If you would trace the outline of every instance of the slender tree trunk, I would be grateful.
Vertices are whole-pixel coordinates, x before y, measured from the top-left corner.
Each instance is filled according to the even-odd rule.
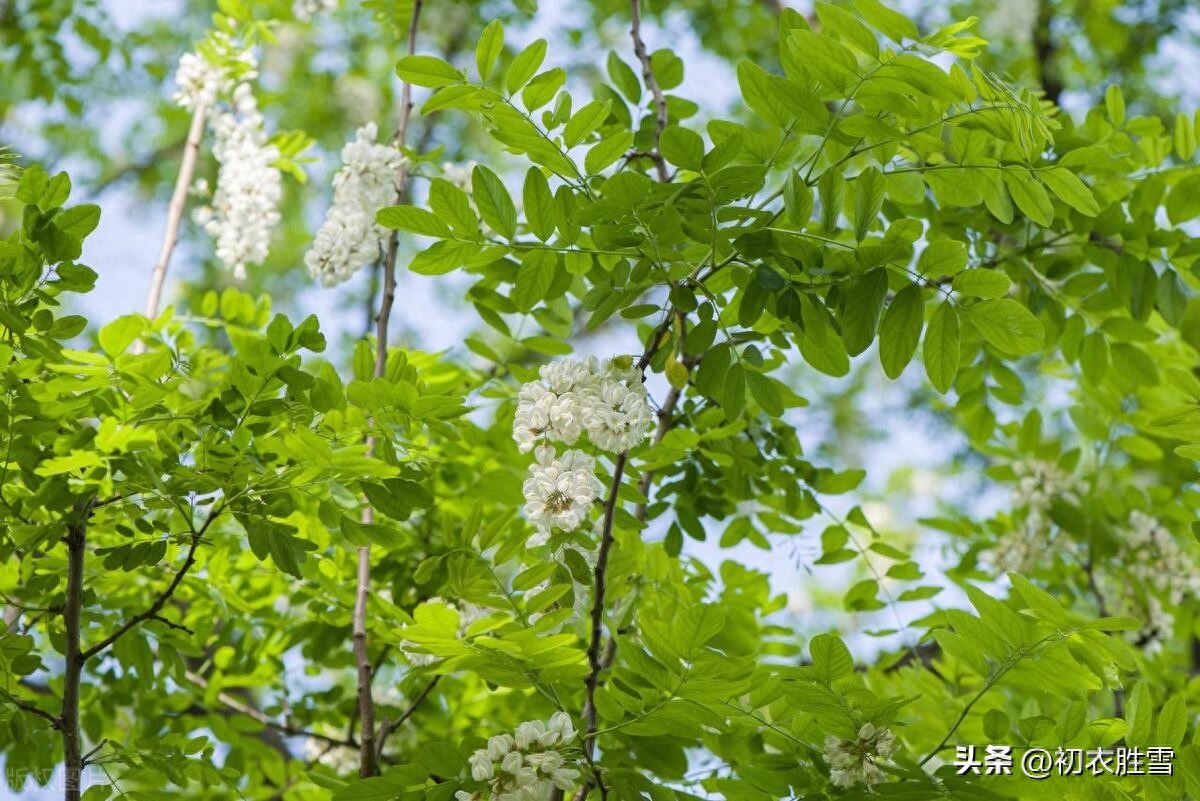
[[[69,526],[66,541],[68,552],[68,573],[63,617],[65,628],[65,670],[61,722],[65,768],[65,801],[77,801],[81,798],[83,762],[80,728],[80,688],[82,672],[85,660],[80,647],[87,509]]]

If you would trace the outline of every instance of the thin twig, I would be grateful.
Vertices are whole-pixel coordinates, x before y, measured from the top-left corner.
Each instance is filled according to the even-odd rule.
[[[372,685],[373,667],[370,660],[367,635],[366,610],[370,589],[370,545],[358,547],[355,601],[352,631],[354,657],[357,665],[357,685],[360,726],[360,775],[367,778],[378,774],[378,766]],[[395,295],[396,283],[395,271],[399,245],[398,231],[392,231],[383,267],[384,289],[376,328],[377,349],[374,376],[385,376],[388,357],[388,332]],[[413,105],[411,85],[406,81],[402,84],[399,122],[394,139],[399,148],[405,147]],[[423,1],[415,0],[408,32],[407,53],[412,56],[415,52],[416,38]],[[396,204],[405,202],[409,175],[406,159],[401,163],[396,176]],[[362,514],[362,521],[368,525],[374,522],[374,509],[366,502]],[[368,456],[374,455],[376,438],[372,433],[365,439]]]
[[[383,753],[387,738],[408,720],[414,714],[418,707],[434,690],[441,678],[440,674],[432,677],[421,691],[413,700],[405,711],[394,721],[385,720],[381,725],[378,737],[377,752],[377,757],[382,759]]]
[[[187,629],[181,625],[172,623],[161,617],[160,612],[174,594],[187,574],[195,564],[197,550],[207,530],[220,514],[224,507],[219,504],[212,509],[202,525],[192,533],[185,559],[166,588],[161,592],[148,609],[129,619],[110,635],[82,653],[85,662],[98,655],[135,627],[148,620],[154,619],[168,624],[173,628]]]
[[[668,123],[668,110],[665,96],[653,72],[650,57],[641,35],[641,0],[631,0],[631,36],[636,56],[641,65],[644,80],[654,99],[656,106],[656,125],[653,151],[648,154],[655,162],[659,180],[664,183],[670,181],[666,162],[659,149],[659,140]]]
[[[153,270],[145,307],[145,316],[153,319],[157,314],[163,288],[171,256],[178,239],[180,225],[184,211],[188,192],[191,185],[199,152],[207,109],[203,102],[196,102],[186,142],[180,169],[168,208],[167,224],[161,249]]]
[[[6,701],[27,712],[38,716],[46,720],[56,729],[61,729],[61,722],[58,717],[30,702],[22,699],[6,690],[0,689],[0,697],[3,697]]]
[[[294,726],[288,723],[276,721],[260,710],[227,693],[220,691],[215,698],[227,709],[255,720],[264,726],[278,731],[287,736],[305,736],[325,743],[332,747],[359,748],[359,743],[352,738],[338,738]],[[201,689],[207,690],[210,682],[204,677],[192,671],[186,671],[187,679]]]

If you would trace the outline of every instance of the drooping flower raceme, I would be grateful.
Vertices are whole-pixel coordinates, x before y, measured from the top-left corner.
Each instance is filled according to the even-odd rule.
[[[293,13],[296,18],[301,21],[308,21],[319,13],[332,11],[336,9],[338,4],[338,0],[294,0],[293,7]]]
[[[536,463],[530,467],[530,475],[524,483],[525,510],[529,520],[539,528],[539,536],[530,540],[530,545],[543,544],[553,529],[572,531],[578,528],[587,517],[593,503],[604,487],[596,476],[594,458],[578,450],[568,450],[557,459],[552,446],[538,447]]]
[[[1123,613],[1144,620],[1141,630],[1127,632],[1127,636],[1149,653],[1157,652],[1172,638],[1175,620],[1172,610],[1187,598],[1200,596],[1200,566],[1181,548],[1170,529],[1159,520],[1135,509],[1129,516],[1129,527],[1123,539],[1122,551],[1116,563],[1124,566],[1134,583],[1109,574],[1102,577],[1100,587],[1103,596],[1112,601]]]
[[[866,723],[859,730],[854,740],[844,740],[832,735],[826,737],[823,750],[824,757],[831,769],[831,781],[838,787],[849,787],[857,784],[872,785],[882,782],[885,778],[880,766],[888,766],[892,764],[890,759],[896,750],[895,736],[888,729],[881,729],[870,723]]]
[[[468,759],[472,780],[489,782],[488,793],[476,793],[460,790],[455,796],[456,801],[544,801],[554,787],[567,792],[574,787],[580,776],[579,770],[570,766],[562,750],[576,738],[576,732],[568,715],[557,711],[547,722],[531,721],[521,723],[511,735],[506,733],[489,738],[486,748],[477,750]]]
[[[328,288],[348,280],[358,270],[377,259],[388,232],[375,222],[376,211],[394,202],[396,174],[406,160],[394,146],[376,143],[377,129],[373,122],[357,130],[355,140],[346,144],[341,153],[343,165],[334,178],[334,194],[333,203],[305,258],[310,274]]]
[[[564,359],[541,368],[539,381],[527,383],[520,390],[514,426],[514,438],[521,452],[529,452],[539,443],[556,443],[573,444],[584,431],[593,445],[606,452],[617,453],[630,449],[644,440],[653,422],[653,413],[638,371],[632,368],[622,369],[610,361],[601,366],[597,359],[590,357],[585,360]]]
[[[988,561],[1003,571],[1026,572],[1040,562],[1050,542],[1049,529],[1049,512],[1056,496],[1068,502],[1076,502],[1081,486],[1077,477],[1070,475],[1053,463],[1042,461],[1024,461],[1013,464],[1013,469],[1018,479],[1013,499],[1014,506],[1024,510],[1025,515],[1019,526],[1001,536],[993,548],[984,554]],[[1063,538],[1061,542],[1069,547],[1070,540]]]
[[[209,235],[216,239],[216,257],[239,278],[244,277],[246,266],[265,261],[273,231],[280,218],[278,209],[282,194],[282,176],[275,163],[280,157],[279,150],[268,142],[262,117],[249,84],[242,82],[233,91],[233,109],[219,113],[212,122],[215,139],[213,153],[219,165],[216,187],[211,206],[198,209],[195,216]]]
[[[234,81],[224,67],[208,60],[204,55],[197,53],[187,53],[181,57],[175,79],[179,88],[173,98],[180,107],[192,110],[198,105],[210,107],[233,88]]]
[[[565,359],[541,367],[538,380],[523,384],[518,395],[518,406],[514,419],[513,436],[521,452],[535,451],[535,461],[523,486],[527,517],[538,527],[538,535],[529,544],[543,544],[553,529],[574,531],[584,523],[603,486],[596,477],[594,459],[579,449],[570,449],[559,455],[555,444],[573,445],[585,434],[594,447],[610,453],[623,453],[644,440],[653,422],[653,414],[638,370],[620,367],[610,360],[602,365],[595,357],[583,360]]]

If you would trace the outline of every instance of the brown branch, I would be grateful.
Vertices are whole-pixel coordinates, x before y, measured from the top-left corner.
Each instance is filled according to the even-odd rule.
[[[303,736],[318,740],[334,747],[359,748],[359,743],[352,738],[337,738],[294,726],[286,722],[278,722],[257,708],[223,691],[219,691],[215,697],[225,708],[233,712],[250,718],[268,728],[279,732],[286,736]],[[187,671],[185,675],[189,681],[201,689],[207,690],[210,682],[204,677],[192,671]],[[200,712],[211,713],[208,709],[198,705],[194,705]]]
[[[61,730],[62,727],[60,719],[49,712],[39,707],[33,703],[22,699],[6,690],[0,689],[0,696],[8,702],[20,709],[31,714],[38,716],[46,720],[55,728]]]
[[[87,657],[80,645],[87,521],[91,502],[76,506],[74,520],[69,524],[65,540],[68,552],[68,562],[64,609],[65,646],[64,653],[65,663],[63,697],[59,728],[62,734],[65,767],[64,794],[65,801],[81,801],[83,758],[81,748],[80,717],[80,690],[82,673]]]
[[[370,661],[367,635],[366,610],[370,587],[370,545],[358,547],[356,585],[352,632],[354,658],[357,666],[357,688],[360,723],[360,776],[367,777],[378,775],[378,759],[372,690],[373,667]],[[374,376],[385,376],[388,357],[388,331],[396,290],[396,264],[399,246],[398,231],[392,231],[383,267],[384,289],[376,328],[377,348]],[[399,123],[394,137],[396,145],[401,149],[405,147],[413,105],[411,85],[407,81],[402,84]],[[416,39],[423,0],[415,0],[408,32],[407,53],[412,56],[415,52]],[[396,180],[396,198],[398,205],[405,201],[409,176],[406,159],[401,163]],[[374,509],[366,502],[361,517],[366,525],[374,522]],[[366,442],[368,456],[374,455],[376,443],[374,435],[368,435]]]
[[[383,753],[387,738],[408,720],[416,711],[419,706],[433,691],[441,679],[441,674],[432,677],[403,713],[394,721],[385,720],[381,725],[378,736],[377,753],[377,758],[382,759]]]
[[[647,154],[654,159],[659,180],[664,183],[669,182],[669,175],[666,163],[659,150],[660,138],[668,123],[668,111],[666,99],[653,72],[650,57],[641,34],[641,0],[631,0],[631,28],[630,32],[636,56],[641,65],[643,77],[647,87],[653,96],[656,107],[656,120],[653,152]]]
[[[203,102],[197,102],[192,117],[180,169],[168,208],[167,224],[161,249],[153,270],[145,307],[145,315],[149,318],[156,317],[170,259],[178,238],[180,225],[199,152],[207,108]]]
[[[160,612],[174,594],[187,574],[195,564],[197,551],[205,533],[220,514],[224,507],[218,504],[210,512],[202,525],[192,533],[184,562],[176,572],[168,586],[160,593],[149,608],[129,619],[110,635],[82,653],[85,662],[98,655],[135,627],[148,620],[154,619],[168,624],[173,628],[187,629],[181,625],[172,623],[161,617]]]
[[[1054,40],[1051,28],[1054,16],[1052,3],[1048,0],[1039,0],[1033,34],[1034,55],[1039,69],[1039,81],[1046,98],[1058,106],[1064,87],[1055,59],[1059,48]]]

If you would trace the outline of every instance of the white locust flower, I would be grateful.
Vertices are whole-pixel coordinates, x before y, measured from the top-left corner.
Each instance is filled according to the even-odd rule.
[[[619,370],[610,364],[603,374],[595,392],[589,395],[583,410],[583,424],[592,443],[601,450],[617,453],[629,450],[644,441],[653,423],[653,415],[645,388],[637,369]]]
[[[220,113],[212,122],[216,140],[212,151],[219,165],[216,187],[211,206],[197,210],[196,218],[216,241],[216,257],[239,278],[244,277],[246,266],[265,261],[274,228],[281,218],[278,209],[282,194],[282,175],[274,163],[281,157],[278,148],[270,145],[249,84],[242,83],[235,88],[233,96],[234,110]]]
[[[539,536],[530,540],[531,545],[543,544],[553,529],[574,531],[586,520],[592,505],[602,490],[602,486],[595,474],[595,466],[593,458],[578,450],[568,450],[558,459],[548,458],[531,465],[529,478],[524,482],[525,510],[529,520],[539,528]]]
[[[357,130],[355,140],[346,144],[341,153],[343,165],[333,179],[334,193],[333,203],[304,258],[310,274],[326,287],[337,285],[347,280],[362,267],[375,261],[389,232],[375,222],[376,212],[394,201],[396,173],[406,161],[396,147],[376,143],[377,130],[374,123],[369,123]]]
[[[330,12],[336,10],[338,4],[337,0],[296,0],[293,4],[293,13],[297,20],[303,21],[307,21],[322,12]]]
[[[566,791],[572,790],[580,778],[580,772],[569,765],[560,749],[575,738],[575,729],[566,713],[558,712],[547,722],[529,721],[521,723],[512,734],[504,734],[490,737],[486,748],[476,750],[467,760],[473,780],[489,782],[489,792],[484,794],[458,791],[455,797],[457,801],[475,801],[485,798],[495,801],[545,801],[553,787]]]
[[[895,735],[887,729],[880,729],[870,722],[860,728],[855,739],[847,741],[832,735],[825,737],[823,755],[831,770],[830,778],[835,786],[848,787],[858,784],[870,786],[884,781],[885,776],[879,765],[888,766],[892,764],[890,758],[896,751]]]
[[[216,103],[219,97],[229,92],[233,86],[233,82],[225,68],[209,61],[205,56],[195,53],[187,53],[181,57],[175,78],[178,89],[173,98],[177,105],[193,111],[198,105],[210,107]]]

